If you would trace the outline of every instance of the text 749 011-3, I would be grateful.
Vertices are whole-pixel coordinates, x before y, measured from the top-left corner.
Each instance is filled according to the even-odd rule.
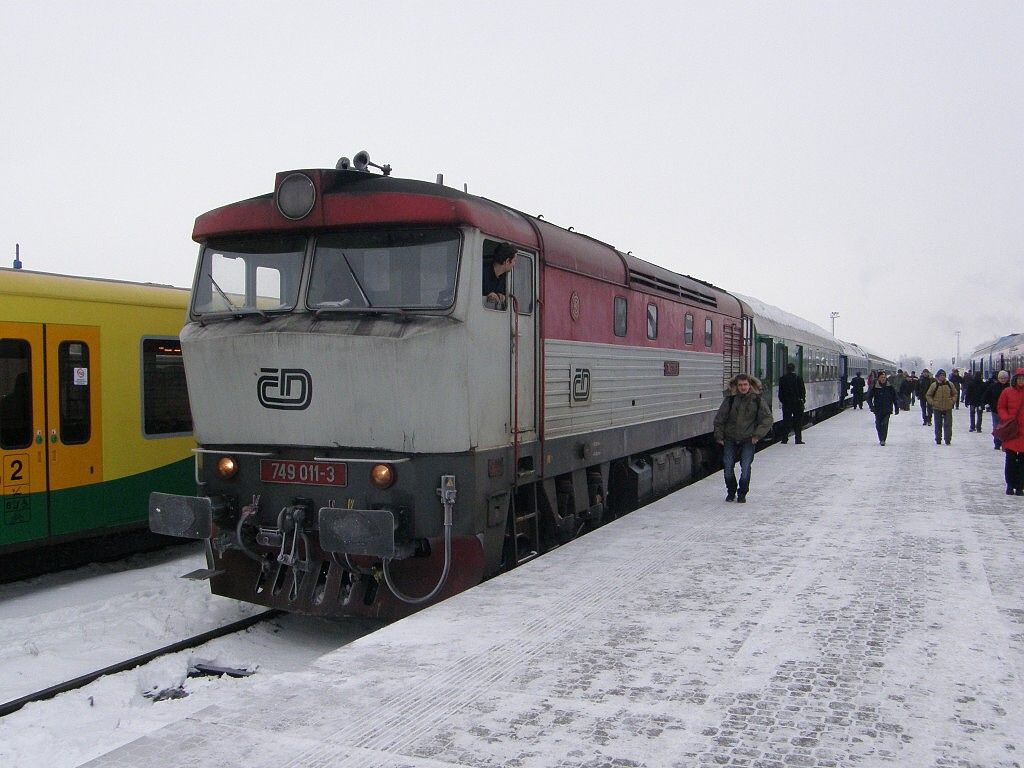
[[[340,463],[331,463],[308,461],[284,460],[273,460],[263,459],[260,473],[262,482],[313,485],[347,486],[347,465]]]

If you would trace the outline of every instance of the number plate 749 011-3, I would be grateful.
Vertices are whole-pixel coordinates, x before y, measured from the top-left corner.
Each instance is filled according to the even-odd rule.
[[[333,463],[308,461],[263,459],[260,463],[260,474],[262,482],[313,485],[347,486],[347,465],[342,463]]]

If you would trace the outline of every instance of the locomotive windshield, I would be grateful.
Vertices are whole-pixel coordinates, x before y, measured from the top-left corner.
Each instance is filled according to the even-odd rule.
[[[202,249],[199,271],[193,296],[193,314],[199,316],[209,314],[227,314],[236,315],[290,310],[296,305],[306,246],[306,236],[261,236],[245,238],[235,238],[211,241]]]
[[[453,229],[401,229],[345,232],[322,235],[317,238],[307,299],[307,307],[321,311],[363,309],[448,309],[454,302],[461,239],[458,231]]]

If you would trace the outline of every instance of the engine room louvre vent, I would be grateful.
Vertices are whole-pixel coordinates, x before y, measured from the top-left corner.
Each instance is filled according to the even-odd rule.
[[[713,295],[705,293],[631,269],[629,273],[630,286],[645,287],[655,291],[686,299],[705,306],[717,308],[717,298]]]

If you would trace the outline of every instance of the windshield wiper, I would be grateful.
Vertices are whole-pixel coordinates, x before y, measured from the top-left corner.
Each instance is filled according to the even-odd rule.
[[[202,313],[203,318],[211,314],[215,314],[225,316],[231,316],[236,318],[249,315],[257,315],[265,319],[269,317],[265,311],[255,307],[240,307],[234,304],[226,293],[211,275],[208,276],[213,287],[227,305],[228,309],[221,312],[215,312]]]
[[[229,309],[234,310],[239,310],[240,308],[233,304],[233,303],[225,292],[221,288],[211,274],[208,276],[213,287],[228,306]]]
[[[319,317],[323,314],[377,315],[396,315],[403,316],[407,314],[405,309],[399,308],[375,307],[353,307],[345,306],[341,303],[329,303],[326,305],[321,305],[316,308],[314,312],[314,317]]]
[[[367,307],[372,306],[370,301],[349,261],[346,253],[342,250],[341,255],[360,294]]]

